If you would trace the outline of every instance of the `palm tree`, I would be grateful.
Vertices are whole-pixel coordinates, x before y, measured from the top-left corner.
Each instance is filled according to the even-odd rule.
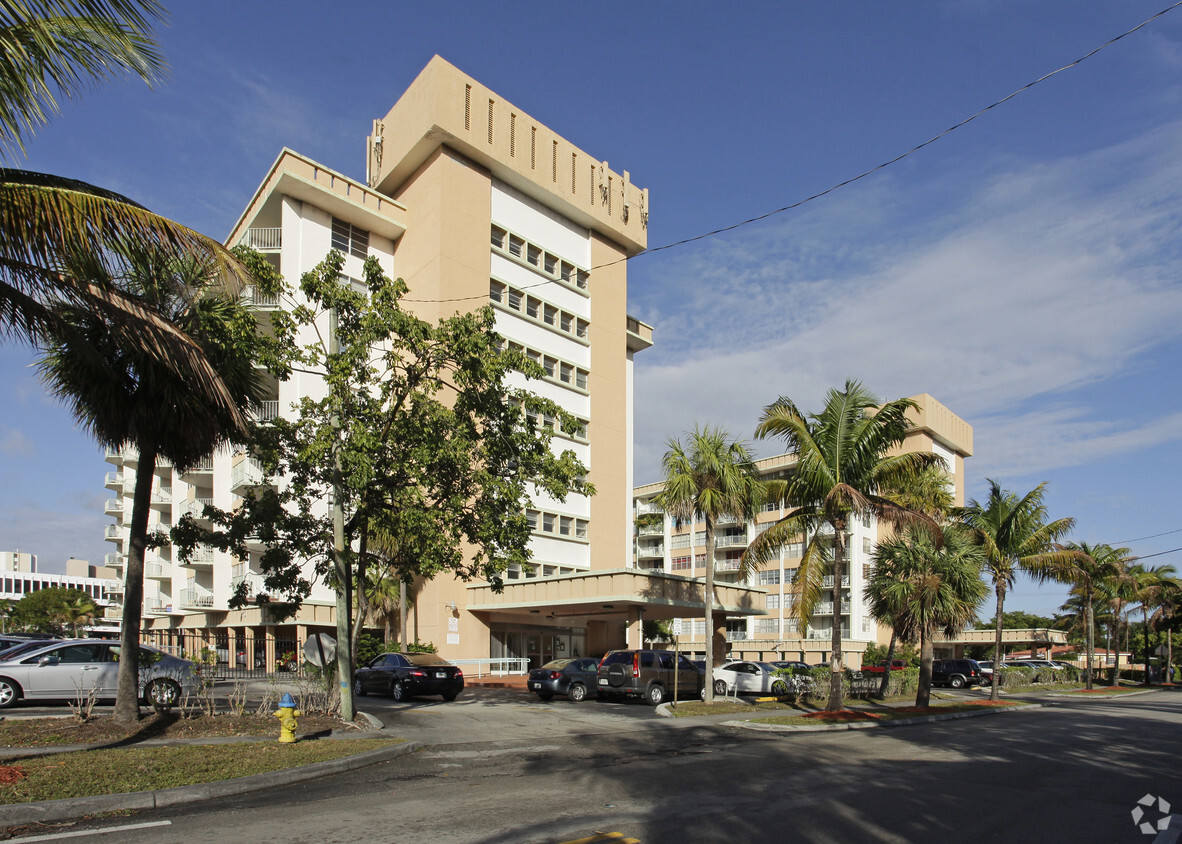
[[[898,504],[884,493],[904,487],[906,478],[919,474],[925,467],[943,461],[935,453],[890,453],[902,444],[910,425],[905,414],[918,406],[908,398],[882,404],[859,383],[848,379],[843,390],[829,389],[821,413],[805,416],[787,396],[766,407],[756,430],[756,437],[781,436],[797,457],[795,471],[787,481],[772,482],[768,488],[768,498],[782,498],[792,509],[751,543],[741,558],[740,576],[747,576],[777,555],[784,546],[804,536],[806,544],[799,568],[794,575],[795,609],[802,632],[806,628],[823,591],[823,578],[831,564],[835,598],[830,660],[831,678],[828,709],[842,709],[841,586],[844,573],[846,531],[853,516],[871,515],[897,527],[923,523],[935,530],[935,522],[918,511]]]
[[[955,504],[949,475],[946,467],[934,464],[927,467],[917,474],[904,479],[902,488],[888,494],[897,504],[921,512],[942,524]],[[892,661],[900,631],[895,624],[895,618],[902,614],[902,608],[890,609],[883,603],[881,614],[872,609],[871,613],[878,622],[891,627],[891,635],[888,646],[879,691],[879,697],[885,697],[889,687]]]
[[[753,518],[763,500],[764,487],[748,449],[743,443],[731,440],[723,428],[695,427],[685,444],[672,438],[663,459],[665,478],[662,491],[654,501],[679,524],[693,521],[696,512],[705,520],[706,574],[704,598],[704,614],[710,667],[721,664],[725,642],[716,641],[714,620],[715,530],[719,517],[730,516],[745,522]],[[706,703],[713,704],[713,687],[708,669],[705,687]]]
[[[1133,600],[1140,604],[1143,618],[1144,662],[1145,667],[1143,681],[1143,685],[1150,685],[1150,652],[1149,619],[1150,609],[1156,609],[1165,593],[1174,587],[1176,570],[1172,565],[1146,566],[1138,563],[1129,567],[1129,574],[1133,591]]]
[[[911,529],[879,545],[873,555],[874,570],[864,590],[873,615],[890,619],[892,626],[905,641],[917,641],[920,647],[921,661],[916,706],[929,706],[933,655],[933,638],[938,631],[950,636],[958,633],[975,617],[977,609],[989,591],[981,576],[984,559],[982,551],[960,526],[950,525],[942,529],[939,543],[928,530]]]
[[[1109,545],[1080,542],[1062,546],[1061,550],[1073,552],[1072,556],[1044,561],[1037,567],[1045,576],[1060,582],[1072,584],[1079,588],[1084,615],[1082,625],[1086,638],[1085,642],[1086,654],[1085,683],[1088,690],[1093,689],[1094,653],[1094,608],[1097,584],[1103,579],[1119,572],[1121,568],[1121,560],[1126,559],[1130,552],[1127,548],[1113,548]]]
[[[1004,600],[1019,571],[1026,571],[1037,577],[1049,577],[1046,573],[1058,566],[1066,566],[1075,556],[1075,552],[1059,549],[1055,542],[1074,527],[1074,519],[1064,517],[1049,523],[1043,501],[1045,482],[1021,498],[1001,488],[997,481],[989,480],[990,492],[984,504],[974,501],[957,512],[978,543],[982,545],[986,556],[985,570],[993,581],[996,597],[995,671],[1000,671],[1003,664],[1002,632]],[[991,686],[991,700],[998,700],[1001,675],[996,673],[996,680]]]
[[[1111,655],[1115,646],[1114,664],[1110,678],[1110,686],[1120,686],[1120,667],[1121,647],[1120,634],[1123,626],[1127,630],[1127,607],[1133,594],[1134,584],[1128,570],[1135,558],[1121,557],[1116,560],[1118,565],[1116,570],[1103,578],[1096,585],[1096,594],[1107,608],[1110,618],[1107,649]]]
[[[132,447],[139,450],[125,573],[125,601],[120,635],[124,652],[136,653],[142,612],[144,560],[153,477],[158,456],[165,456],[182,472],[204,458],[238,431],[234,419],[150,353],[128,348],[110,335],[102,316],[86,309],[60,304],[55,316],[71,330],[48,340],[36,366],[52,393],[67,403],[79,425],[92,434],[102,447],[121,449]],[[102,277],[105,284],[173,323],[200,344],[202,350],[242,409],[262,398],[262,380],[252,365],[259,336],[252,317],[238,300],[217,296],[210,265],[194,258],[180,258],[134,241],[124,247],[123,256],[127,271],[122,277],[103,277],[104,265],[88,254],[74,255],[66,270],[81,277]],[[124,724],[138,720],[136,665],[132,659],[120,663],[115,718]]]
[[[1166,659],[1163,665],[1162,674],[1162,683],[1173,683],[1170,673],[1173,665],[1172,642],[1172,630],[1179,608],[1182,604],[1182,580],[1175,578],[1169,578],[1159,595],[1156,608],[1151,621],[1159,630],[1164,626],[1166,630]]]
[[[97,606],[87,595],[80,595],[69,599],[64,600],[56,614],[57,618],[65,625],[70,627],[72,635],[76,638],[79,634],[79,627],[93,621],[94,617],[98,610]]]
[[[130,348],[151,351],[233,417],[238,411],[230,394],[194,341],[152,312],[101,282],[101,277],[119,275],[120,245],[134,238],[170,253],[193,255],[214,262],[228,291],[236,292],[247,276],[242,267],[217,242],[153,213],[125,197],[77,180],[13,169],[0,169],[0,334],[38,340],[70,330],[59,318],[55,306],[61,300],[104,316],[111,332]],[[59,111],[61,99],[71,99],[106,80],[135,75],[152,85],[166,68],[151,37],[151,25],[165,14],[156,0],[34,0],[0,7],[0,154],[9,157],[23,154],[29,137]],[[99,277],[73,276],[62,271],[65,256],[82,252],[107,266]]]

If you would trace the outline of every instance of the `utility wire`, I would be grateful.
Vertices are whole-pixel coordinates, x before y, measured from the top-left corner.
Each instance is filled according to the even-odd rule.
[[[622,258],[592,267],[591,271],[605,268],[637,258],[686,245],[701,240],[738,229],[800,207],[865,178],[912,155],[990,111],[1056,75],[1080,64],[1106,48],[1146,26],[1158,18],[1182,5],[1182,0],[1178,1],[1119,35],[1114,37],[1077,59],[1030,82],[916,146],[872,168],[821,191],[785,206],[745,220],[691,237],[648,249],[634,256]],[[470,296],[445,299],[406,299],[402,301],[424,303],[439,303],[474,300],[488,298],[484,296]],[[543,281],[524,287],[528,289],[555,282]]]
[[[1182,532],[1182,528],[1152,535],[1128,540],[1123,540],[1111,544],[1122,546],[1128,543],[1136,542],[1160,537],[1174,534]]]

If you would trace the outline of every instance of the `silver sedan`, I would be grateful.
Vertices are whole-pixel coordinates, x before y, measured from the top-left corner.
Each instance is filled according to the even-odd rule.
[[[778,669],[769,663],[752,661],[731,661],[713,669],[713,675],[716,693],[736,692],[740,694],[760,694],[782,696],[788,694],[789,686],[785,678],[776,673]]]

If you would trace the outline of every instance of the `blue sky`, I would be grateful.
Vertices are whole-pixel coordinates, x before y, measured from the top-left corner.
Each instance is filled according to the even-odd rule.
[[[631,312],[655,326],[657,346],[637,357],[636,480],[655,480],[666,441],[700,421],[749,439],[761,408],[783,393],[806,409],[818,409],[824,390],[854,376],[884,399],[927,391],[975,426],[976,452],[968,463],[970,497],[985,495],[985,477],[1022,492],[1046,480],[1050,515],[1077,518],[1076,539],[1127,544],[1144,556],[1182,547],[1178,478],[1182,469],[1180,218],[1182,194],[1182,13],[1180,8],[891,167],[798,209],[717,237],[633,259],[629,268]],[[650,247],[677,241],[790,204],[880,164],[1162,10],[1164,2],[1078,0],[796,4],[678,2],[393,4],[174,2],[169,26],[159,32],[172,77],[155,91],[128,80],[78,99],[32,141],[26,167],[102,184],[219,239],[224,237],[284,145],[357,178],[364,178],[364,135],[436,52],[651,192]],[[48,398],[28,366],[30,352],[10,342],[0,347],[0,463],[10,481],[0,493],[0,547],[38,552],[45,570],[59,569],[68,555],[101,559],[105,462],[65,410]],[[1063,588],[1021,583],[1008,606],[1049,614],[1062,600]],[[761,455],[782,450],[766,441],[754,444]],[[1182,553],[1147,560],[1182,565]]]

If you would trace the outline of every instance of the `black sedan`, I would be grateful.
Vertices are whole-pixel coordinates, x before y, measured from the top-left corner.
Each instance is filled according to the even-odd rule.
[[[565,658],[551,661],[540,668],[531,670],[528,677],[528,688],[543,700],[550,700],[556,695],[564,695],[572,702],[582,702],[587,696],[588,690],[596,688],[598,660],[594,658]]]
[[[354,695],[364,696],[370,693],[387,694],[396,701],[403,701],[412,696],[429,695],[441,695],[445,701],[453,701],[465,687],[461,669],[435,654],[423,653],[386,653],[374,658],[367,666],[357,669],[354,680]]]

